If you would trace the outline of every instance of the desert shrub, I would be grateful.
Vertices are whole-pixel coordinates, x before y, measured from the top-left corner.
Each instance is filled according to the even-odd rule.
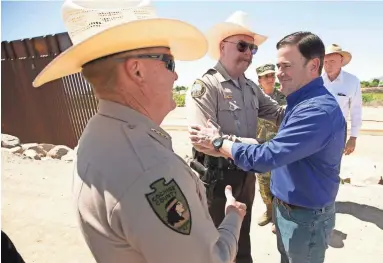
[[[185,94],[179,94],[178,92],[174,92],[173,94],[173,98],[176,103],[177,107],[184,107],[185,105]]]
[[[383,93],[363,93],[362,96],[363,104],[368,104],[372,102],[383,102]]]

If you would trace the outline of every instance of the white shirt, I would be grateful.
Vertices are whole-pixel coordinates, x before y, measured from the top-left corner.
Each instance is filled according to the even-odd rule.
[[[351,124],[351,137],[357,137],[360,129],[362,125],[362,96],[360,84],[360,80],[355,76],[345,71],[341,70],[337,78],[333,81],[329,80],[327,73],[323,72],[322,76],[325,86],[337,100],[340,107],[346,120],[348,120],[350,114]]]

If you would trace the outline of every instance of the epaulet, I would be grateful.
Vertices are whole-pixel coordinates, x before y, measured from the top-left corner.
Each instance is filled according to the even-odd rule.
[[[203,75],[203,76],[209,74],[207,75],[212,75],[218,72],[217,71],[217,70],[213,68],[211,68],[207,70]]]
[[[253,85],[258,87],[258,86],[255,82],[248,78],[244,76],[244,78],[249,85]]]

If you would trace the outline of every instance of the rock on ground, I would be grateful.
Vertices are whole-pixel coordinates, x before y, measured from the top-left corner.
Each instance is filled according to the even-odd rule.
[[[18,138],[14,136],[6,134],[2,134],[2,149],[4,149],[8,152],[21,155],[26,158],[37,160],[58,159],[69,162],[73,161],[75,155],[74,150],[64,145],[56,145],[44,143],[28,143],[22,144]]]
[[[13,148],[20,145],[20,141],[17,137],[10,135],[6,134],[2,134],[1,137],[1,147],[8,148]]]

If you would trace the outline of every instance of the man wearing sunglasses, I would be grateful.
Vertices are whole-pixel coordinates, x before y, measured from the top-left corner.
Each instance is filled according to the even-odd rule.
[[[210,124],[206,127],[189,127],[190,138],[193,144],[207,151],[215,150],[223,157],[232,159],[237,166],[246,171],[261,172],[272,171],[271,180],[271,191],[273,195],[273,218],[276,228],[277,246],[281,256],[281,263],[323,263],[335,223],[335,202],[339,188],[340,176],[340,166],[346,141],[346,121],[336,99],[325,87],[321,76],[325,53],[325,48],[321,39],[316,35],[310,32],[296,32],[282,38],[276,45],[278,52],[278,77],[281,84],[281,92],[286,95],[287,104],[285,116],[275,137],[266,143],[260,144],[235,142],[221,136],[217,128]]]
[[[226,200],[223,210],[225,218],[217,230],[209,216],[204,185],[186,163],[173,152],[171,136],[159,126],[166,115],[176,106],[172,96],[173,85],[178,76],[175,70],[174,59],[190,61],[201,58],[207,53],[207,42],[205,36],[195,27],[182,21],[157,17],[154,7],[147,0],[140,3],[133,1],[81,1],[69,0],[64,2],[62,15],[73,45],[49,64],[36,78],[33,84],[37,88],[45,83],[80,72],[91,85],[99,103],[97,112],[88,122],[79,140],[73,171],[73,193],[77,218],[84,237],[97,263],[149,262],[166,263],[222,262],[231,263],[235,260],[241,224],[246,211],[245,204],[237,202],[232,195],[230,185],[223,190]],[[93,28],[83,21],[104,21]]]
[[[265,64],[256,68],[256,72],[258,76],[258,81],[260,86],[265,93],[273,99],[280,105],[286,105],[286,98],[284,94],[275,88],[276,73],[274,64]],[[259,174],[258,179],[259,187],[261,196],[263,201],[266,206],[266,210],[262,216],[258,219],[258,225],[263,226],[267,225],[271,221],[272,217],[272,195],[270,189],[270,182],[271,172],[269,171],[265,173]],[[258,138],[263,141],[267,141],[271,139],[277,134],[278,128],[275,124],[267,120],[258,117]],[[272,223],[272,232],[275,232],[275,227]]]
[[[230,16],[226,21],[213,26],[207,35],[209,46],[208,55],[219,62],[213,67],[207,70],[203,76],[195,81],[187,97],[186,104],[188,108],[188,121],[191,126],[197,124],[205,126],[208,119],[212,120],[220,129],[223,134],[240,139],[240,137],[248,137],[247,141],[254,141],[257,136],[257,118],[261,117],[279,125],[284,115],[284,111],[277,103],[268,96],[252,81],[246,78],[244,73],[248,68],[258,50],[258,46],[268,38],[254,32],[248,27],[247,14],[238,10]],[[247,212],[242,225],[239,241],[239,249],[236,259],[237,263],[252,263],[250,238],[251,210],[255,194],[256,177],[254,173],[241,170],[226,159],[216,157],[217,152],[213,150],[207,152],[197,146],[193,148],[193,159],[189,165],[200,174],[200,178],[206,183],[207,194],[210,214],[216,226],[220,225],[224,217],[225,198],[222,192],[226,184],[230,183],[235,197],[247,206]]]

